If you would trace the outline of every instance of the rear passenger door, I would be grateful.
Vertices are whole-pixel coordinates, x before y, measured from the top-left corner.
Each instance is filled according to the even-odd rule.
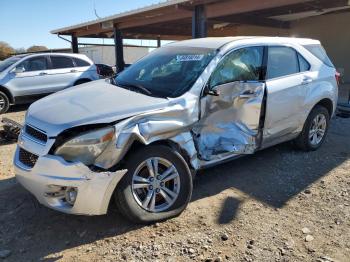
[[[294,48],[286,46],[269,46],[268,49],[267,61],[266,84],[267,95],[265,120],[263,136],[263,147],[279,143],[289,139],[299,132],[300,127],[304,123],[301,123],[304,99],[306,90],[305,85],[312,81],[303,72],[309,70],[310,66],[308,63]]]
[[[60,91],[60,90],[64,89],[73,85],[75,81],[79,78],[80,73],[78,71],[75,67],[72,57],[59,55],[50,55],[50,60],[51,68],[49,73],[51,81],[52,81],[52,92]]]

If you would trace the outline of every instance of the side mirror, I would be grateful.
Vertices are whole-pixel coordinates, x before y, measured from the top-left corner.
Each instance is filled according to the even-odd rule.
[[[217,89],[213,88],[214,89],[209,89],[209,86],[208,86],[206,87],[205,88],[204,94],[206,95],[217,96],[221,95],[220,94],[220,93]]]
[[[25,69],[24,67],[16,67],[10,72],[16,73],[14,74],[22,73],[26,70]]]

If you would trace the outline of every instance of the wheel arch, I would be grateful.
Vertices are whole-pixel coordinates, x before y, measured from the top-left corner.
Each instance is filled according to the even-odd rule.
[[[323,98],[325,99],[322,99],[313,106],[309,112],[304,122],[303,127],[301,131],[294,141],[295,146],[300,149],[304,151],[314,151],[318,149],[322,144],[323,143],[326,132],[327,132],[328,124],[326,126],[324,130],[325,131],[323,136],[320,141],[319,141],[315,144],[311,144],[309,135],[313,120],[314,120],[317,115],[318,112],[325,112],[325,111],[329,113],[329,117],[331,117],[333,112],[333,105],[332,100],[328,98]],[[330,122],[330,119],[325,120]]]
[[[0,91],[6,94],[9,99],[10,103],[10,104],[14,104],[14,98],[9,89],[5,87],[0,85]]]
[[[139,150],[143,148],[151,146],[158,145],[166,146],[176,151],[181,155],[188,166],[189,169],[192,177],[192,180],[194,180],[196,173],[196,171],[191,164],[190,159],[190,157],[184,149],[182,149],[180,145],[173,141],[169,139],[158,140],[148,144],[145,144],[136,139],[130,144],[130,145],[122,158],[123,160],[119,163],[116,165],[119,167],[123,166],[123,165],[128,159],[131,154],[137,150]],[[117,184],[114,189],[112,194],[108,201],[107,209],[108,211],[111,207],[112,203],[116,204],[115,201],[116,200],[112,197],[114,193],[115,195],[116,189],[117,191],[118,184]]]
[[[308,117],[311,113],[317,106],[321,106],[327,109],[328,112],[330,117],[332,117],[334,109],[334,105],[332,100],[329,98],[323,98],[321,99],[317,101],[319,102],[314,102],[312,107],[309,107],[308,111],[305,112],[305,113],[300,132],[301,132],[304,125],[307,120]]]
[[[149,144],[145,144],[135,139],[128,149],[123,158],[127,160],[128,156],[137,150],[138,150],[143,147],[147,147],[153,145],[161,145],[166,146],[174,150],[175,150],[183,157],[191,171],[192,176],[194,177],[195,173],[195,169],[193,167],[191,163],[189,154],[178,144],[175,142],[169,139],[166,139],[162,140],[158,140],[153,142]]]
[[[334,107],[332,100],[328,98],[324,98],[317,103],[315,105],[312,109],[313,109],[317,106],[322,106],[327,109],[328,112],[330,117],[333,115]],[[310,113],[312,111],[311,109]]]
[[[74,85],[74,86],[79,84],[80,83],[84,83],[93,81],[89,78],[84,77],[86,78],[81,78],[75,81],[73,85]]]

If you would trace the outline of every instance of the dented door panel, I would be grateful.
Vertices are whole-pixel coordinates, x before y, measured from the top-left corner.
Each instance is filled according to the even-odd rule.
[[[224,157],[230,154],[249,154],[254,153],[257,147],[257,137],[260,131],[259,127],[261,110],[265,89],[265,84],[261,82],[233,82],[214,87],[219,96],[207,95],[201,100],[201,118],[194,129],[195,137],[194,139],[201,159],[208,161],[215,159],[221,156]]]

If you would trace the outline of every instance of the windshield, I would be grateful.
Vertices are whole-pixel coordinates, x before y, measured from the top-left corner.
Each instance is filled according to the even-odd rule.
[[[122,87],[129,88],[136,87],[134,88],[149,95],[160,97],[176,97],[180,96],[190,89],[212,59],[216,54],[216,50],[205,48],[179,47],[164,47],[154,51],[128,68],[117,76],[115,80],[117,85]]]
[[[8,58],[3,61],[0,62],[0,72],[2,72],[9,67],[21,59],[20,57],[10,57],[12,58]]]

